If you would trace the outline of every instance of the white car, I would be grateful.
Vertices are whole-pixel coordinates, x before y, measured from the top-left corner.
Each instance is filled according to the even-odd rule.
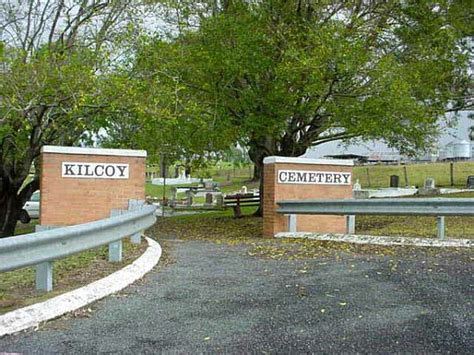
[[[22,211],[20,213],[19,219],[21,223],[29,223],[31,219],[35,219],[39,218],[40,195],[40,191],[35,191],[32,195],[29,201],[27,201],[23,207]]]

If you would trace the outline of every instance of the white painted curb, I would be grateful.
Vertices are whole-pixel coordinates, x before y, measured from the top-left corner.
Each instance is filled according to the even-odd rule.
[[[290,232],[283,232],[275,235],[276,238],[292,238],[325,241],[345,242],[359,244],[370,244],[386,246],[393,246],[397,245],[406,246],[437,247],[446,247],[469,248],[474,247],[473,240],[467,239],[443,239],[445,240],[426,238],[398,237],[381,236],[359,235],[337,234],[330,234],[299,232],[294,233]]]
[[[10,312],[0,316],[0,337],[8,334],[12,334],[38,325],[42,322],[56,318],[66,313],[76,310],[113,293],[118,292],[142,277],[154,267],[159,262],[162,252],[161,246],[155,241],[147,237],[148,247],[146,251],[136,260],[131,264],[116,272],[108,276],[83,287],[42,302]]]

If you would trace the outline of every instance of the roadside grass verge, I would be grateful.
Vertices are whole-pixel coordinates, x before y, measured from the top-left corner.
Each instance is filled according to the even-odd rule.
[[[15,235],[20,235],[25,234],[32,233],[35,231],[35,227],[39,222],[39,220],[37,219],[33,219],[29,222],[31,223],[24,224],[20,222],[17,222],[17,223],[15,231]]]
[[[232,243],[244,243],[254,239],[259,240],[263,239],[262,237],[261,218],[252,216],[256,209],[251,207],[243,207],[242,210],[244,217],[239,219],[233,218],[233,210],[229,209],[221,211],[206,212],[189,215],[159,218],[157,222],[150,230],[152,235],[159,239],[204,240],[225,242]]]
[[[54,264],[53,291],[48,293],[37,292],[35,289],[35,275],[34,268],[30,267],[12,271],[0,273],[0,314],[2,314],[32,304],[43,301],[58,295],[80,287],[102,278],[126,266],[142,255],[147,247],[147,243],[144,239],[140,245],[130,243],[127,238],[123,244],[123,262],[115,263],[108,262],[108,246],[104,246],[73,255],[69,257],[55,261]]]
[[[448,251],[438,248],[423,248],[399,246],[387,246],[355,244],[338,242],[290,239],[262,238],[262,218],[251,216],[252,208],[244,208],[243,212],[246,216],[239,219],[232,218],[232,211],[212,212],[183,216],[160,218],[150,230],[151,235],[161,242],[163,240],[194,240],[207,241],[219,244],[223,244],[243,246],[246,254],[252,256],[278,260],[282,259],[329,258],[341,259],[356,255],[362,255],[366,257],[392,257],[409,254],[422,256],[430,254],[458,253],[472,262],[469,251],[452,248]]]
[[[437,238],[437,230],[436,217],[426,216],[356,216],[356,234],[378,235],[387,236],[421,237],[428,238]],[[447,238],[474,239],[474,217],[461,217],[454,216],[445,218],[445,234]],[[426,197],[431,198],[474,198],[474,191],[470,192],[465,192],[432,196]],[[419,196],[424,198],[426,196]]]
[[[436,217],[426,216],[356,216],[356,234],[363,234],[379,236],[397,236],[412,237],[437,238],[437,230]],[[446,225],[445,234],[447,238],[451,238],[474,239],[474,217],[445,217]]]

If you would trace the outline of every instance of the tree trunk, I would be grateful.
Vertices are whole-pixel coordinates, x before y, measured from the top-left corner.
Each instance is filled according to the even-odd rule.
[[[256,216],[263,217],[263,206],[264,186],[263,165],[263,158],[261,162],[262,163],[255,163],[255,167],[256,169],[259,173],[259,186],[260,202],[259,206],[257,210],[254,214]]]
[[[161,157],[160,162],[160,177],[165,178],[169,177],[168,176],[167,170],[168,168],[166,160],[164,157]]]
[[[8,189],[3,189],[1,198],[0,199],[0,238],[12,236],[14,235],[17,221],[22,207],[20,199],[18,195],[18,190],[13,188]]]
[[[282,149],[277,147],[271,137],[266,137],[258,142],[251,142],[249,149],[249,157],[255,165],[254,176],[255,179],[257,173],[260,181],[260,204],[254,215],[257,216],[263,216],[263,207],[264,185],[264,181],[263,177],[264,173],[264,166],[263,161],[265,157],[273,155],[293,157],[303,155],[308,147],[296,144],[290,144],[285,148]]]
[[[191,172],[191,164],[189,160],[187,159],[185,159],[185,177],[190,176]]]
[[[258,167],[257,164],[254,164],[253,174],[252,181],[259,181],[260,179],[261,171],[261,167]]]
[[[256,216],[263,216],[263,195],[264,191],[263,176],[263,161],[265,157],[270,155],[263,150],[258,148],[257,145],[252,145],[249,150],[249,156],[251,160],[254,164],[254,181],[259,181],[260,204],[257,210],[254,214]]]
[[[8,177],[3,177],[0,192],[0,238],[13,236],[15,232],[17,222],[21,211],[26,201],[30,199],[32,193],[39,189],[39,177],[37,176],[31,181],[20,191],[21,185],[12,185],[9,181]]]

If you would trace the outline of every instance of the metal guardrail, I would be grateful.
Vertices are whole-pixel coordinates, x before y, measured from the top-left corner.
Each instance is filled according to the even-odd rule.
[[[155,223],[156,219],[155,213],[156,207],[134,201],[130,201],[129,211],[112,210],[112,217],[94,222],[42,231],[24,235],[0,239],[0,272],[9,271],[24,267],[36,265],[37,269],[36,275],[37,289],[49,291],[52,289],[52,261],[83,251],[104,245],[109,244],[109,261],[120,261],[122,256],[121,240],[126,237],[132,237],[133,241],[138,242],[137,234]]]
[[[296,232],[296,214],[303,214],[326,215],[347,215],[347,230],[348,234],[353,234],[355,227],[355,215],[408,215],[437,216],[438,220],[438,237],[443,240],[445,225],[444,216],[474,216],[474,199],[470,198],[399,198],[396,199],[329,199],[307,200],[283,201],[277,202],[280,207],[277,211],[280,213],[289,215],[289,226],[290,232]]]

